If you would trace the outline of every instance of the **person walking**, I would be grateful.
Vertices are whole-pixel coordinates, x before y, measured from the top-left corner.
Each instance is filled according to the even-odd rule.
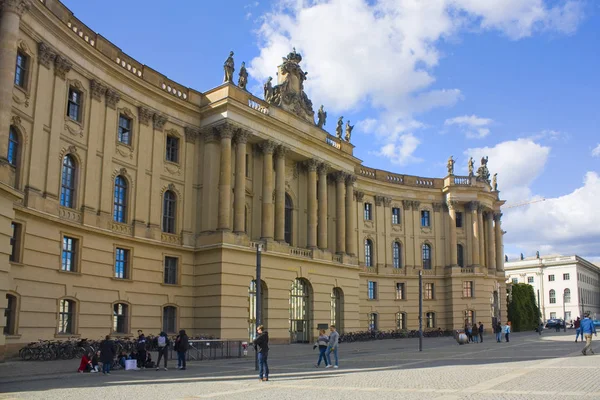
[[[186,334],[185,330],[180,330],[179,334],[176,338],[174,346],[174,350],[177,351],[178,359],[178,369],[182,370],[186,370],[186,353],[189,347],[189,339]]]
[[[326,368],[329,364],[326,355],[326,351],[328,347],[329,338],[326,334],[326,331],[323,329],[319,331],[320,334],[313,348],[314,350],[318,345],[319,351],[319,358],[317,364],[314,365],[317,369],[323,359]]]
[[[335,325],[331,325],[330,328],[331,333],[330,333],[327,352],[327,364],[326,368],[331,368],[332,364],[330,356],[333,351],[336,364],[332,367],[338,369],[338,352],[339,338],[339,334],[336,330]]]
[[[479,339],[482,344],[483,342],[483,337],[484,327],[481,321],[480,320],[478,329]]]
[[[496,335],[497,344],[498,343],[500,343],[502,338],[502,325],[500,321],[498,321],[496,325],[494,327],[494,331]]]
[[[576,336],[575,343],[577,343],[580,335],[583,342],[583,335],[581,332],[581,320],[578,316],[574,323],[574,326],[576,330]]]
[[[141,369],[145,369],[147,354],[146,350],[147,342],[142,330],[138,330],[137,333],[138,333],[137,350],[137,358],[136,356],[137,363],[137,367]]]
[[[264,331],[264,327],[260,324],[257,329],[258,336],[254,339],[253,344],[257,353],[259,369],[259,381],[268,381],[269,379],[268,354],[269,348],[268,344],[269,340],[267,331]]]
[[[106,335],[105,340],[101,342],[100,347],[100,360],[103,364],[103,374],[110,374],[111,367],[116,354],[115,342],[111,339],[110,335]]]
[[[158,351],[158,359],[156,365],[157,372],[160,368],[160,361],[164,356],[164,370],[167,371],[167,365],[168,353],[170,341],[165,332],[164,331],[159,334],[156,340]]]
[[[592,321],[589,317],[589,313],[586,313],[583,320],[581,320],[580,328],[583,336],[586,340],[586,344],[581,353],[585,356],[588,350],[593,354],[594,353],[591,347],[592,343],[592,333],[597,336],[596,329]]]
[[[504,330],[506,342],[509,342],[509,338],[511,331],[511,323],[512,322],[508,321],[506,327],[505,325]]]
[[[468,322],[466,322],[465,327],[465,332],[468,338],[468,342],[472,342],[473,340],[472,331],[472,327],[470,323]]]

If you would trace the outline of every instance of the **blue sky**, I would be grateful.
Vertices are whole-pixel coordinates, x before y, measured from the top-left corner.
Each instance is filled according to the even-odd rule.
[[[162,1],[62,0],[78,18],[133,57],[186,86],[203,92],[222,83],[222,64],[230,49],[235,51],[236,67],[245,60],[250,72],[250,89],[260,97],[263,80],[274,73],[280,60],[294,46],[304,55],[303,65],[309,73],[306,88],[316,107],[323,103],[328,113],[327,129],[333,132],[339,114],[357,124],[353,136],[356,156],[369,166],[408,174],[439,177],[445,175],[446,159],[452,154],[457,161],[457,174],[466,172],[467,157],[488,155],[490,169],[498,174],[499,188],[508,205],[543,197],[547,200],[504,211],[505,244],[508,255],[543,253],[578,254],[593,260],[600,259],[600,215],[595,208],[600,194],[600,44],[600,2],[588,0],[303,0],[232,0],[225,2],[179,0],[171,8]]]

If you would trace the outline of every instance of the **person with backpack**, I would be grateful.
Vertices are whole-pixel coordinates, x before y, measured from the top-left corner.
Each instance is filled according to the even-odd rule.
[[[257,353],[258,362],[259,368],[259,381],[268,381],[269,379],[268,355],[269,349],[268,343],[269,341],[268,332],[264,331],[264,327],[260,324],[257,328],[257,337],[253,340],[253,344]]]
[[[138,333],[137,350],[137,367],[143,369],[145,368],[145,362],[147,357],[146,354],[146,348],[147,342],[142,330],[138,330],[137,333]]]
[[[189,339],[186,334],[185,330],[180,330],[179,334],[176,338],[174,346],[174,350],[177,351],[178,359],[178,369],[182,370],[186,370],[186,353],[189,347]]]
[[[163,330],[157,338],[156,342],[158,351],[158,359],[156,365],[157,372],[160,368],[160,361],[164,356],[164,370],[167,371],[167,366],[168,352],[170,341],[167,336]]]
[[[103,365],[103,374],[109,374],[116,354],[116,349],[114,341],[111,339],[110,335],[106,335],[105,340],[101,342],[100,347],[100,360]]]

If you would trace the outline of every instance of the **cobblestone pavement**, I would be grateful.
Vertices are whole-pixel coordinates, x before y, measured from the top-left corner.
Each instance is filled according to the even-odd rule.
[[[574,333],[544,333],[541,337],[534,333],[512,333],[510,343],[496,343],[491,337],[482,344],[457,345],[451,338],[425,338],[423,352],[418,352],[418,341],[414,339],[390,340],[340,345],[340,369],[316,369],[313,365],[317,358],[316,352],[308,345],[273,346],[269,358],[271,373],[270,382],[259,382],[254,371],[252,352],[248,358],[189,363],[186,371],[171,370],[115,371],[109,376],[98,374],[79,374],[71,372],[77,368],[78,361],[34,362],[13,361],[0,365],[0,399],[122,399],[251,399],[378,399],[475,399],[480,400],[503,399],[546,400],[578,397],[600,399],[600,356],[581,356],[582,343],[574,343]]]

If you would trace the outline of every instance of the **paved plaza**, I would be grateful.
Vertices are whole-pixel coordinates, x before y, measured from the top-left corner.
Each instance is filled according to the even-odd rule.
[[[269,382],[259,382],[255,373],[252,351],[247,358],[189,363],[186,371],[175,370],[176,362],[170,361],[170,371],[115,371],[111,375],[74,373],[80,361],[31,362],[13,361],[0,365],[0,399],[150,399],[341,399],[345,400],[360,399],[529,399],[600,398],[600,356],[581,356],[582,343],[574,344],[574,335],[572,331],[565,333],[545,332],[541,337],[534,333],[514,333],[510,343],[498,343],[489,335],[483,344],[457,345],[452,338],[424,338],[424,351],[418,352],[418,339],[407,339],[345,344],[340,345],[340,369],[316,369],[313,365],[319,355],[308,345],[272,346],[270,357],[271,376]]]

